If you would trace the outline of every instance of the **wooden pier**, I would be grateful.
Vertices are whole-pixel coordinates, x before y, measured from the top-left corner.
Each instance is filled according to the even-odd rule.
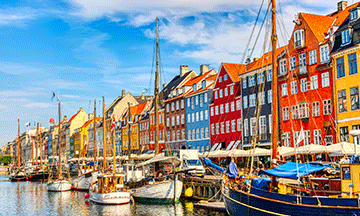
[[[210,202],[206,203],[194,203],[194,207],[202,208],[205,209],[209,209],[217,211],[226,212],[226,210],[224,202]]]
[[[192,188],[193,192],[191,197],[187,197],[184,193],[183,196],[186,198],[190,198],[204,200],[208,200],[210,199],[214,201],[219,200],[221,200],[221,177],[219,176],[213,176],[207,175],[203,177],[199,177],[187,176],[183,175],[185,176],[181,176],[181,178],[183,182],[183,191],[185,192],[188,188]]]

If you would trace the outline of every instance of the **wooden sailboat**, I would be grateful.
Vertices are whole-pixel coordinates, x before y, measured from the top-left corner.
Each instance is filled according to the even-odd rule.
[[[9,180],[12,181],[26,181],[28,180],[28,176],[25,172],[25,171],[20,168],[21,163],[20,156],[20,119],[18,119],[18,137],[17,154],[17,167],[11,172]]]
[[[130,202],[130,192],[127,191],[124,186],[124,179],[125,175],[122,173],[116,173],[116,161],[115,156],[116,158],[115,147],[115,128],[113,131],[113,165],[112,172],[109,172],[106,167],[106,135],[105,112],[105,102],[103,97],[103,169],[102,173],[97,176],[97,180],[91,183],[89,191],[89,199],[93,202],[99,204],[113,205],[117,205],[126,204]]]
[[[58,97],[59,104],[58,102],[59,118],[59,123],[58,140],[59,152],[58,159],[59,157],[58,166],[57,176],[55,173],[55,176],[50,176],[48,180],[47,186],[47,190],[49,191],[58,192],[67,191],[71,190],[72,185],[70,180],[67,180],[69,179],[63,177],[62,169],[61,152],[62,154],[61,147],[61,142],[60,144],[61,138],[61,125],[62,127],[61,120],[60,100]]]
[[[146,203],[165,204],[170,204],[175,203],[179,200],[181,193],[183,185],[181,181],[177,179],[177,175],[174,168],[180,165],[180,160],[175,157],[166,157],[159,153],[159,139],[158,135],[159,131],[159,122],[158,113],[159,95],[158,97],[159,89],[159,52],[158,29],[158,18],[156,18],[156,30],[157,34],[156,43],[156,64],[155,87],[154,91],[155,125],[155,156],[151,159],[142,163],[137,165],[137,167],[142,167],[152,165],[154,165],[155,169],[155,174],[160,171],[160,165],[171,167],[173,174],[169,174],[166,178],[155,175],[151,181],[143,181],[144,184],[134,189],[132,195],[135,201],[140,202]]]
[[[72,179],[72,183],[74,187],[75,190],[86,191],[88,191],[91,183],[95,181],[96,181],[99,172],[100,171],[95,168],[95,164],[94,162],[93,166],[87,165],[81,165],[78,176]],[[96,100],[94,100],[94,117],[93,121],[94,127],[94,141],[95,163],[96,161],[96,112]]]
[[[276,189],[277,181],[276,177],[287,175],[292,172],[294,177],[287,177],[298,179],[306,174],[311,173],[309,168],[314,168],[314,165],[289,162],[273,169],[261,172],[271,176],[272,178],[270,188],[266,189],[258,187],[253,184],[246,184],[247,181],[267,181],[263,178],[254,179],[256,178],[245,179],[245,181],[238,182],[225,176],[222,182],[223,188],[222,192],[226,209],[229,215],[312,215],[316,216],[329,215],[360,215],[360,200],[357,198],[352,198],[352,193],[344,190],[348,189],[359,183],[358,177],[353,176],[353,181],[347,180],[346,171],[348,171],[348,178],[352,177],[349,175],[357,175],[360,165],[357,163],[341,165],[342,170],[341,177],[341,186],[343,193],[350,194],[349,198],[334,196],[317,196],[305,195],[300,193],[296,194],[289,194],[285,191],[279,193]],[[277,38],[276,33],[276,15],[275,0],[271,0],[272,6],[272,34],[271,38],[272,46],[272,63],[273,79],[272,90],[273,94],[272,113],[273,120],[272,127],[272,159],[276,161],[277,151],[277,145],[279,140],[278,107],[278,89],[276,59],[276,54],[275,54]],[[305,167],[301,171],[299,167]],[[319,166],[318,170],[324,169]]]

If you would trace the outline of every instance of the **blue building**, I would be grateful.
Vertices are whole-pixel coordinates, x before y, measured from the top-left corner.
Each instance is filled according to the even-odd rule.
[[[185,108],[186,116],[187,145],[187,149],[197,149],[202,152],[210,150],[210,131],[209,108],[209,103],[211,103],[213,86],[217,75],[215,70],[213,69],[209,71],[208,69],[208,65],[201,65],[200,70],[200,75],[189,80],[184,86],[183,92],[186,92],[185,100],[186,104]]]
[[[53,134],[51,132],[47,134],[48,144],[48,156],[52,156],[53,152],[52,151],[52,138]]]

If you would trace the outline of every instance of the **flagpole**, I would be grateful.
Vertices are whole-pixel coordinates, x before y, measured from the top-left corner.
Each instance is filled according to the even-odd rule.
[[[116,173],[116,160],[115,145],[115,117],[113,117],[112,127],[113,143],[113,172],[115,176]]]

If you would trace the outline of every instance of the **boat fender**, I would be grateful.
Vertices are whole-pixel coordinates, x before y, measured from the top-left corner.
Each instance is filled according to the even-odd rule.
[[[192,197],[193,195],[193,191],[192,187],[190,187],[186,189],[185,192],[185,196],[188,197]]]
[[[89,199],[90,196],[89,193],[86,193],[84,197],[86,198],[84,199]]]

